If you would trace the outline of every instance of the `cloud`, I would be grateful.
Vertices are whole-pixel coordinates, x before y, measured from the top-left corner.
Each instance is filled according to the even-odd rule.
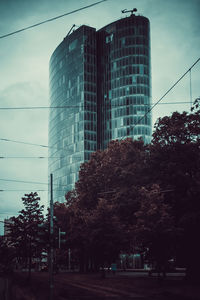
[[[48,144],[48,138],[47,134],[48,126],[48,110],[0,110],[0,118],[1,122],[0,137],[3,138],[46,145]],[[0,178],[5,179],[10,179],[26,181],[47,182],[48,177],[47,170],[48,160],[46,159],[41,160],[37,159],[14,159],[0,159]],[[0,106],[3,107],[38,106],[46,106],[48,102],[47,96],[47,92],[38,82],[22,82],[8,87],[2,91],[0,91]],[[21,209],[21,198],[27,189],[29,192],[41,189],[47,189],[48,185],[41,185],[20,183],[5,181],[0,181],[0,189],[6,192],[0,192],[0,219],[4,218],[6,215],[15,214]],[[48,156],[48,152],[47,148],[44,148],[9,142],[5,142],[1,141],[1,151],[0,156],[8,156],[17,157]],[[43,197],[42,202],[47,205],[47,192],[42,192]],[[22,192],[9,192],[5,190],[22,190]]]
[[[109,0],[91,8],[21,33],[1,40],[0,53],[1,62],[0,75],[1,79],[0,94],[0,106],[48,106],[48,65],[50,56],[74,23],[78,25],[87,24],[98,29],[122,16],[121,9],[133,9],[133,0]],[[199,36],[200,20],[199,16],[200,6],[200,0],[134,0],[134,7],[138,8],[138,13],[148,17],[151,23],[152,65],[152,82],[153,102],[157,101],[171,86],[192,64],[199,56],[200,41]],[[1,16],[0,21],[1,35],[33,24],[95,2],[91,0],[81,0],[77,1],[67,0],[36,0],[32,1],[22,0],[0,0],[0,6]],[[0,137],[42,144],[48,144],[48,110],[12,111],[6,111],[0,110]],[[14,178],[45,182],[48,180],[47,167],[47,160],[11,160],[0,160],[0,178]],[[44,148],[6,142],[0,142],[0,156],[47,156],[48,151]],[[10,192],[0,193],[0,214],[13,211],[17,212],[21,206],[23,191],[19,193]],[[189,77],[187,77],[162,102],[187,101],[189,97]],[[158,105],[153,110],[153,122],[160,116],[168,115],[174,110],[189,110],[190,104],[184,105]],[[46,188],[42,186],[9,183],[0,181],[0,189],[30,189]],[[196,66],[192,71],[193,97],[199,97],[199,78],[200,66]],[[42,201],[48,201],[45,192],[41,194]]]
[[[47,136],[46,136],[48,125],[48,110],[36,110],[0,110],[1,126],[0,132],[1,136],[7,137],[13,139],[21,139],[27,141],[38,143],[47,143]],[[48,105],[47,92],[39,83],[35,82],[23,82],[10,86],[4,90],[0,92],[0,103],[1,107],[29,107],[46,106]]]

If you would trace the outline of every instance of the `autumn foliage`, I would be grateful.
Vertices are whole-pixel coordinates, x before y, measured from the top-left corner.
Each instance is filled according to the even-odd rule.
[[[92,155],[91,160],[81,166],[79,177],[79,181],[77,182],[75,192],[71,192],[66,195],[67,202],[66,213],[68,213],[69,231],[71,234],[69,237],[72,246],[79,250],[79,258],[83,265],[80,269],[87,270],[88,266],[94,270],[104,265],[109,265],[117,259],[120,251],[130,251],[130,245],[131,233],[130,228],[136,221],[134,214],[137,210],[138,205],[137,190],[141,182],[141,177],[145,183],[145,147],[142,141],[133,141],[128,139],[123,141],[113,141],[105,151],[98,151]]]
[[[129,138],[119,141],[112,141],[106,150],[93,153],[90,160],[80,167],[79,178],[74,190],[67,194],[63,210],[59,212],[59,203],[55,212],[63,218],[68,235],[68,244],[77,256],[81,266],[81,270],[97,269],[101,266],[109,265],[118,258],[119,253],[141,253],[151,262],[162,268],[166,268],[168,260],[173,258],[179,265],[186,266],[190,274],[195,273],[194,262],[198,265],[199,259],[197,254],[198,250],[196,240],[200,217],[200,188],[199,175],[200,156],[199,152],[200,142],[199,136],[200,132],[200,115],[197,103],[192,113],[181,113],[175,112],[169,117],[160,118],[155,125],[152,141],[151,145],[144,145],[142,140],[133,141]]]
[[[78,180],[73,191],[66,193],[66,203],[54,203],[54,213],[56,217],[56,225],[59,230],[66,232],[66,242],[62,250],[71,249],[71,266],[79,266],[81,271],[98,270],[110,265],[118,259],[120,253],[140,253],[144,261],[164,272],[167,268],[169,260],[173,260],[177,266],[185,266],[187,270],[187,278],[193,281],[197,278],[200,267],[200,247],[198,242],[200,223],[200,112],[197,100],[190,114],[186,112],[181,113],[175,112],[170,116],[158,119],[155,126],[151,144],[146,146],[141,139],[137,140],[128,139],[112,141],[104,151],[97,151],[91,155],[90,160],[81,165]],[[26,256],[26,264],[37,251],[36,228],[34,224],[44,222],[41,213],[43,208],[39,206],[37,194],[29,194],[23,199],[25,208],[15,220],[15,225],[12,232],[23,230],[23,238],[15,241],[20,244],[18,257]],[[34,225],[31,228],[32,232],[27,243],[26,238],[26,223]],[[32,209],[38,212],[36,215]]]

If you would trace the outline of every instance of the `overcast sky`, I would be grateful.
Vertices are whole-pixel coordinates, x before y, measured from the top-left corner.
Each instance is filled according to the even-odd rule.
[[[0,107],[39,106],[48,106],[48,67],[51,54],[66,35],[74,23],[78,26],[85,24],[99,29],[109,23],[122,17],[121,9],[137,8],[139,13],[149,18],[151,26],[152,87],[152,101],[156,102],[172,85],[200,56],[200,39],[199,35],[200,23],[200,0],[109,0],[90,8],[76,13],[0,40]],[[96,0],[80,0],[76,1],[68,0],[0,0],[0,36],[22,28],[71,11],[98,1]],[[0,110],[0,138],[45,145],[48,145],[48,110]],[[0,160],[0,179],[16,180],[48,183],[48,174],[47,159],[39,159],[5,158]],[[0,220],[15,215],[22,208],[21,197],[26,193],[39,190],[47,190],[48,185],[27,184],[0,180],[0,190],[6,190],[0,193]],[[30,157],[48,156],[48,148],[2,141],[0,139],[0,157],[19,157],[23,156]],[[190,78],[188,74],[179,84],[162,102],[190,102]],[[153,124],[159,116],[170,115],[175,110],[181,111],[190,109],[190,103],[176,105],[172,104],[156,106],[153,111]],[[192,70],[192,100],[200,96],[200,61]],[[47,203],[47,192],[38,192],[43,204]],[[21,190],[19,192],[7,190]],[[2,223],[0,229],[2,234]]]

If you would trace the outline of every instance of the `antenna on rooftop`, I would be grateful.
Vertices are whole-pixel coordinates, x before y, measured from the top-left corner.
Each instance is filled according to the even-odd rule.
[[[135,8],[131,9],[133,10],[129,10],[125,9],[120,12],[125,13],[131,12],[131,14],[132,16],[134,12],[137,12],[137,9]]]
[[[67,34],[68,37],[69,35],[73,29],[76,25],[74,23]]]

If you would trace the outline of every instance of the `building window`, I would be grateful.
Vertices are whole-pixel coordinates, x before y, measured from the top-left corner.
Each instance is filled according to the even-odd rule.
[[[110,36],[106,36],[106,43],[109,43],[113,41],[113,34],[108,35]]]
[[[145,66],[141,65],[139,67],[139,73],[143,75],[144,73],[144,67]]]
[[[69,44],[69,52],[70,52],[76,48],[78,41],[76,38],[74,41]]]
[[[124,36],[121,41],[122,42],[122,46],[124,46],[126,43],[126,38]]]

